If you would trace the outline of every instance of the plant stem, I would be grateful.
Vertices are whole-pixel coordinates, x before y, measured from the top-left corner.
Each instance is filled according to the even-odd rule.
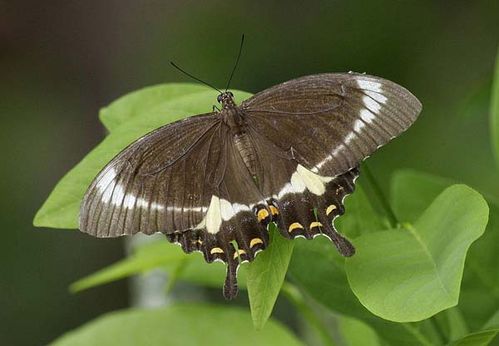
[[[441,328],[438,322],[435,317],[436,316],[433,316],[428,319],[428,320],[430,324],[435,331],[442,343],[443,344],[447,344],[447,338],[445,334]]]
[[[430,346],[434,346],[434,344],[427,339],[425,335],[424,335],[416,328],[410,323],[401,323],[402,327],[405,329],[415,337],[421,345]]]
[[[396,216],[387,199],[372,173],[366,163],[362,167],[366,174],[365,175],[369,186],[382,208],[392,227],[395,228],[399,222],[398,221]]]
[[[328,331],[321,320],[317,316],[315,313],[305,301],[304,297],[297,287],[290,283],[286,281],[283,284],[281,291],[296,308],[300,311],[302,315],[315,330],[322,341],[323,345],[328,346],[336,346],[332,339]]]

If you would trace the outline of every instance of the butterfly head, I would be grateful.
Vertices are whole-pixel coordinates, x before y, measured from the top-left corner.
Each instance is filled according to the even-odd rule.
[[[234,97],[233,93],[229,91],[225,91],[218,95],[217,100],[222,106],[223,109],[231,108],[236,106],[234,101]]]

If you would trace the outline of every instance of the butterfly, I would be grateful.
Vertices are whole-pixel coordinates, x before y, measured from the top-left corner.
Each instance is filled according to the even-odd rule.
[[[354,189],[360,163],[377,149],[410,127],[422,110],[421,102],[405,88],[382,78],[356,73],[325,73],[297,78],[269,88],[236,105],[233,94],[227,90],[217,95],[221,110],[193,116],[161,127],[141,137],[122,151],[108,163],[91,183],[81,205],[79,225],[81,231],[99,237],[115,237],[124,235],[164,233],[170,242],[179,244],[186,253],[201,251],[206,262],[221,261],[227,264],[227,273],[223,289],[224,296],[230,300],[237,295],[237,268],[241,263],[254,260],[255,256],[269,245],[269,223],[275,223],[281,235],[287,238],[303,237],[309,240],[321,234],[328,237],[343,256],[352,256],[355,251],[351,243],[334,228],[333,220],[345,212],[343,201]]]

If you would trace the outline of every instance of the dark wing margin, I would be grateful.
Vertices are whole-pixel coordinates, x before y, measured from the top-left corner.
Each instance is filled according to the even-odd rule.
[[[141,232],[147,234],[158,232],[168,233],[181,229],[193,228],[202,221],[213,192],[213,187],[220,178],[221,171],[218,167],[223,167],[224,156],[222,139],[218,136],[219,120],[211,114],[207,114],[189,118],[161,127],[142,137],[127,147],[106,165],[93,181],[85,194],[80,210],[80,231],[99,237],[113,237]]]
[[[289,153],[302,165],[320,175],[333,177],[351,170],[378,148],[403,132],[414,122],[421,111],[422,106],[418,99],[407,90],[396,83],[377,77],[354,73],[343,74],[321,74],[299,78],[283,83],[260,92],[244,102],[240,107],[248,116],[248,122],[253,129],[273,142],[276,146]]]

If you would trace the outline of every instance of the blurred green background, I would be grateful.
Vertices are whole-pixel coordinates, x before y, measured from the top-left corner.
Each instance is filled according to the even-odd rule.
[[[240,65],[232,84],[234,88],[255,92],[279,82],[303,75],[324,72],[357,71],[382,76],[404,85],[422,100],[424,107],[422,116],[407,134],[382,150],[369,160],[373,172],[386,189],[392,172],[396,169],[409,167],[460,180],[488,194],[499,196],[499,181],[491,150],[488,123],[489,93],[499,36],[499,1],[276,1],[272,2],[240,1],[90,1],[0,1],[0,63],[1,165],[0,316],[0,345],[45,344],[64,332],[105,312],[128,306],[128,287],[123,281],[73,295],[67,289],[69,283],[123,257],[123,240],[93,239],[78,232],[32,228],[31,224],[34,214],[58,180],[102,139],[104,131],[97,118],[98,109],[126,92],[157,83],[186,81],[185,77],[170,67],[169,61],[174,60],[193,74],[219,86],[224,86],[234,60],[241,34],[245,33],[247,39]]]

